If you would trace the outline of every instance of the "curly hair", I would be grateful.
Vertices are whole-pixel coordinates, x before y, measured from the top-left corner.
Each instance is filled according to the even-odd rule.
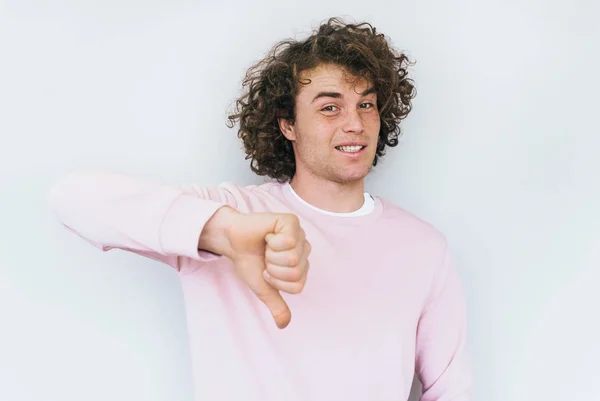
[[[347,23],[333,16],[309,37],[302,41],[287,39],[276,44],[266,57],[248,69],[242,84],[246,89],[242,96],[235,101],[235,112],[228,115],[227,127],[232,128],[239,119],[238,137],[243,141],[247,160],[251,158],[251,170],[261,176],[268,176],[280,182],[285,182],[293,177],[296,166],[292,144],[280,131],[278,119],[288,119],[293,125],[295,118],[295,99],[301,88],[300,73],[326,63],[340,66],[358,78],[365,78],[373,84],[376,90],[378,107],[381,122],[376,153],[372,166],[377,165],[378,159],[384,155],[386,146],[395,147],[398,143],[398,138],[401,134],[400,121],[407,117],[411,109],[411,101],[416,95],[416,90],[408,74],[407,66],[411,64],[406,55],[390,47],[383,34],[377,33],[376,28],[366,22],[358,24]]]

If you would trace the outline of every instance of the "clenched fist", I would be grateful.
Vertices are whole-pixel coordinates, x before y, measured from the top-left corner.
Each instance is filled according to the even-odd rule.
[[[293,294],[301,292],[305,284],[309,267],[308,257],[311,251],[311,247],[300,224],[297,216],[293,214],[261,213],[241,213],[229,207],[223,207],[217,211],[205,226],[200,237],[198,247],[226,256],[232,260],[238,275],[268,308],[273,316],[278,327],[285,328],[291,320],[291,311],[281,296],[280,291]]]

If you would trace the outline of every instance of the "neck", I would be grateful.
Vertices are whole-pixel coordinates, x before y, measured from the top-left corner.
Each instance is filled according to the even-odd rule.
[[[293,190],[305,201],[313,206],[326,211],[337,213],[351,213],[361,208],[364,203],[364,178],[353,182],[342,184],[314,177],[308,177],[297,174],[291,179],[290,184]]]

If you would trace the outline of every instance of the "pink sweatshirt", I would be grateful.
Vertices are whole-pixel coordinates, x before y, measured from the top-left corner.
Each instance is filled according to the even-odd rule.
[[[363,216],[345,217],[321,213],[297,199],[288,184],[269,183],[258,186],[238,186],[229,182],[213,187],[163,185],[112,171],[87,171],[67,175],[55,183],[50,193],[50,200],[60,220],[67,228],[101,250],[122,249],[163,262],[173,268],[180,278],[185,299],[192,359],[195,400],[202,401],[396,401],[407,400],[415,371],[423,384],[422,401],[470,401],[471,370],[466,343],[466,310],[459,278],[450,258],[446,240],[434,227],[377,196],[373,212]],[[283,331],[277,328],[268,310],[234,274],[230,259],[197,250],[199,236],[207,220],[223,205],[229,205],[242,212],[291,212],[297,215],[313,248],[309,260],[311,268],[304,290],[296,295],[282,294],[292,312],[291,324]]]

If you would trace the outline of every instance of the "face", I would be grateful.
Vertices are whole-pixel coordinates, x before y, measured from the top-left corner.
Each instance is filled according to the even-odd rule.
[[[296,175],[328,180],[341,184],[345,184],[362,180],[370,172],[375,155],[380,125],[380,119],[377,107],[377,97],[370,82],[351,76],[338,66],[326,64],[300,74],[301,79],[307,78],[311,80],[310,84],[302,86],[296,98],[296,119],[292,126],[287,120],[280,120],[280,127],[286,138],[292,141],[296,163]]]

